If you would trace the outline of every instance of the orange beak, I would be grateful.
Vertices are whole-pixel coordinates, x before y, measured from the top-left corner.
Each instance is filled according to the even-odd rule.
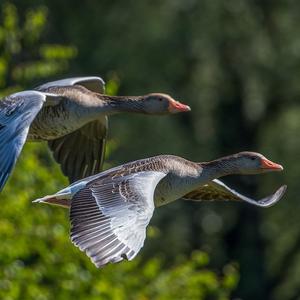
[[[182,112],[186,112],[191,111],[191,108],[187,105],[181,103],[177,101],[174,100],[169,102],[169,106],[168,108],[169,112],[174,113]]]
[[[274,163],[273,162],[269,160],[264,158],[264,159],[261,160],[261,166],[263,169],[267,169],[277,171],[282,171],[283,169],[283,168],[280,164]]]

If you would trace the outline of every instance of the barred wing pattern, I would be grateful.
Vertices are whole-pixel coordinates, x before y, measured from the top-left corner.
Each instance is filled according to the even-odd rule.
[[[285,185],[280,187],[275,193],[264,198],[259,200],[255,200],[245,196],[237,192],[226,185],[222,181],[215,179],[210,182],[194,190],[187,194],[183,198],[184,200],[201,201],[208,201],[206,200],[213,201],[244,201],[250,204],[261,207],[269,207],[275,204],[281,199],[284,194],[287,187]]]
[[[76,194],[72,200],[70,213],[71,225],[71,238],[72,242],[88,255],[92,261],[98,268],[110,262],[113,263],[118,262],[124,259],[132,260],[137,254],[143,246],[146,235],[146,228],[152,216],[154,209],[154,205],[153,196],[155,188],[158,183],[166,174],[158,171],[142,171],[131,174],[126,174],[116,173],[112,177],[108,172],[105,177],[94,180],[83,189]]]

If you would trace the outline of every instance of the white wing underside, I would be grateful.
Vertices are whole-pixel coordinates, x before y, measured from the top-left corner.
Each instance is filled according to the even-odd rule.
[[[97,180],[76,194],[72,201],[70,215],[72,227],[71,228],[71,238],[72,242],[88,255],[96,266],[100,267],[110,262],[117,262],[125,259],[132,260],[143,246],[146,235],[146,228],[152,216],[154,208],[153,196],[156,185],[165,175],[166,173],[150,171],[148,172],[141,172],[115,178],[107,178],[103,180]]]
[[[36,116],[44,104],[46,100],[50,102],[57,101],[57,96],[47,93],[43,93],[36,91],[25,91],[23,92],[15,93],[3,99],[0,103],[0,191],[2,190],[14,166],[26,140],[30,126]]]

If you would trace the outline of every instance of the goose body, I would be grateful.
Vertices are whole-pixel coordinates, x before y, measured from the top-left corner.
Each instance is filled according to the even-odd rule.
[[[40,91],[57,95],[59,99],[60,99],[56,105],[50,106],[44,106],[37,115],[30,127],[28,137],[27,139],[33,141],[47,141],[56,139],[62,137],[79,129],[91,122],[100,120],[102,126],[107,127],[105,115],[106,111],[105,112],[104,102],[100,100],[97,94],[90,91],[85,88],[78,85],[73,86],[59,87],[40,89]]]
[[[142,247],[146,236],[146,228],[153,214],[155,206],[158,207],[179,199],[199,201],[212,200],[223,200],[244,201],[257,206],[266,207],[273,205],[283,196],[286,186],[280,187],[274,194],[257,201],[240,194],[227,186],[216,178],[231,174],[257,174],[272,171],[279,171],[283,169],[280,165],[273,163],[260,154],[249,152],[243,152],[210,162],[200,163],[192,162],[177,156],[167,155],[162,155],[128,163],[78,181],[55,194],[38,199],[33,202],[46,203],[70,208],[71,234],[71,241],[88,255],[96,266],[100,267],[110,262],[118,262],[124,259],[132,260]]]
[[[108,126],[107,121],[107,115],[123,112],[146,114],[168,114],[189,111],[189,107],[174,100],[168,95],[158,93],[141,96],[110,96],[104,95],[104,81],[99,77],[76,77],[50,82],[40,86],[34,91],[27,91],[13,94],[3,99],[0,103],[0,135],[1,139],[0,146],[0,167],[0,192],[3,187],[16,162],[18,156],[26,140],[33,141],[47,141],[56,161],[61,164],[62,172],[73,182],[85,177],[97,174],[101,169],[103,161]],[[10,152],[7,145],[17,149]]]

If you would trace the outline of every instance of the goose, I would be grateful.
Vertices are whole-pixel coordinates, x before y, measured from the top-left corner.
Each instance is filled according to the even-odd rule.
[[[252,152],[241,152],[239,153],[208,162],[196,163],[177,156],[169,155],[162,155],[135,161],[121,165],[76,182],[55,194],[34,200],[35,203],[44,203],[61,206],[70,209],[70,215],[71,229],[70,234],[72,243],[86,254],[97,267],[102,267],[109,263],[116,263],[125,259],[132,260],[143,246],[146,235],[146,228],[149,223],[155,208],[180,199],[197,201],[208,200],[222,200],[243,201],[261,207],[269,207],[279,201],[285,192],[287,186],[282,186],[273,194],[260,200],[256,201],[241,194],[230,188],[217,178],[232,174],[258,174],[273,171],[283,171],[283,166],[272,162],[260,154]]]
[[[99,77],[77,77],[64,79],[47,83],[38,87],[33,91],[25,91],[13,94],[4,98],[0,103],[0,191],[2,190],[13,168],[26,140],[33,141],[47,141],[55,159],[61,166],[62,171],[69,179],[71,183],[85,177],[99,173],[103,162],[106,136],[108,127],[107,116],[116,113],[125,112],[154,115],[170,114],[190,111],[190,107],[175,100],[166,94],[154,93],[142,96],[109,96],[104,94],[105,82]]]

